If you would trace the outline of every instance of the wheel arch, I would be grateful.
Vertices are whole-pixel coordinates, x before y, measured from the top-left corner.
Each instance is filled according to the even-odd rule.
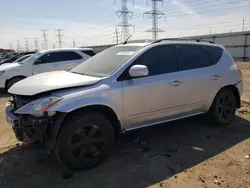
[[[236,108],[240,108],[241,106],[241,101],[239,92],[238,88],[234,85],[228,85],[223,87],[217,92],[217,93],[214,98],[215,99],[216,97],[221,91],[226,90],[231,90],[233,93],[235,97],[236,101]]]
[[[100,114],[104,116],[109,120],[112,125],[114,130],[114,134],[116,135],[120,133],[121,131],[121,125],[120,120],[119,120],[117,115],[113,109],[105,105],[91,105],[87,106],[81,107],[70,112],[66,114],[66,115],[63,121],[62,126],[63,127],[72,117],[73,116],[78,114],[82,114],[91,112],[95,112]]]
[[[7,88],[7,84],[8,84],[10,80],[12,80],[16,78],[23,78],[23,79],[28,77],[23,75],[18,75],[7,79],[5,82],[5,88]]]

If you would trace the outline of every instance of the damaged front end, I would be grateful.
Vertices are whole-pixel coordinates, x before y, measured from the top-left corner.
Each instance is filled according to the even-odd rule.
[[[49,153],[54,148],[56,141],[57,135],[63,120],[66,114],[57,112],[49,113],[45,110],[44,106],[48,108],[50,103],[45,105],[41,105],[43,112],[39,114],[40,113],[35,113],[29,114],[29,112],[26,108],[37,108],[34,101],[41,100],[36,97],[27,97],[14,95],[12,100],[7,104],[6,109],[6,119],[12,127],[17,139],[25,143],[33,143],[38,141],[41,143],[45,143],[46,148],[46,152]]]

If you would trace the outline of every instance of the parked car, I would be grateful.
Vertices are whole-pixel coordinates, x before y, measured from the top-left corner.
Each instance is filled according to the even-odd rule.
[[[13,84],[25,78],[35,74],[45,72],[57,70],[70,70],[75,66],[81,63],[91,56],[87,54],[92,49],[86,48],[87,49],[79,48],[67,48],[63,49],[55,49],[40,51],[21,62],[10,63],[1,65],[0,68],[0,88],[4,88],[8,90]]]
[[[0,62],[0,66],[1,65],[5,63],[11,63],[23,56],[25,55],[37,53],[34,51],[30,51],[32,52],[22,52],[15,55],[11,57]]]
[[[13,96],[13,100],[6,107],[6,119],[12,127],[18,139],[27,143],[37,141],[45,142],[47,153],[54,150],[59,161],[65,166],[72,169],[84,169],[92,167],[100,163],[114,145],[115,137],[121,132],[128,131],[161,123],[206,113],[210,114],[212,120],[218,125],[227,125],[234,119],[236,109],[241,107],[241,95],[243,90],[242,75],[228,51],[221,45],[197,41],[178,41],[165,39],[149,43],[142,43],[118,45],[110,48],[96,55],[69,71],[57,71],[35,75],[18,82],[9,89],[9,93]]]
[[[10,58],[16,55],[18,53],[13,52],[15,53],[9,53],[5,55],[0,58],[0,62]]]
[[[32,55],[33,54],[27,54],[29,55],[25,55],[19,58],[12,63],[15,63],[22,62],[23,61]]]

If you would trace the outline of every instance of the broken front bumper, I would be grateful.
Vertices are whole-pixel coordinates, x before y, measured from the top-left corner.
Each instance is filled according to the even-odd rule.
[[[5,110],[6,118],[7,122],[10,124],[14,131],[18,140],[22,141],[25,143],[32,143],[36,141],[40,141],[41,143],[45,142],[49,150],[53,149],[56,142],[57,135],[58,133],[63,120],[66,114],[61,113],[57,113],[55,116],[51,117],[36,117],[29,115],[25,115],[15,114],[13,111],[13,107],[10,102],[6,106]],[[19,135],[22,134],[22,136]]]

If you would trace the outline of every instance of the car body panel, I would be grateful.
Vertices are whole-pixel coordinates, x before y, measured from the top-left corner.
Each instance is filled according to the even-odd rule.
[[[65,71],[55,71],[53,72],[48,72],[35,75],[27,78],[13,85],[8,91],[9,93],[14,94],[31,96],[34,95],[48,91],[66,88],[73,87],[81,86],[92,85],[100,81],[102,79],[101,78],[86,76],[73,73]]]

